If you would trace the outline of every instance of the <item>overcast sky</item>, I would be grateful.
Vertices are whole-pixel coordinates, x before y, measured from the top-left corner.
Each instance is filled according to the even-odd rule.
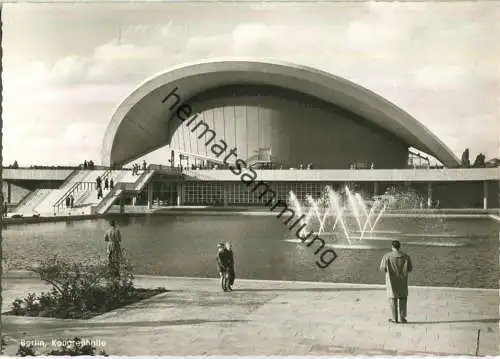
[[[439,137],[459,156],[466,147],[470,147],[472,160],[480,150],[489,158],[498,156],[500,131],[499,104],[500,84],[500,1],[410,3],[248,4],[186,3],[144,4],[6,4],[3,11],[4,165],[17,159],[20,165],[41,164],[75,164],[91,158],[99,162],[103,134],[114,110],[124,98],[147,77],[182,63],[213,57],[232,56],[249,56],[272,58],[312,66],[351,80],[378,93],[410,113]],[[158,152],[147,159],[159,162],[162,158]]]

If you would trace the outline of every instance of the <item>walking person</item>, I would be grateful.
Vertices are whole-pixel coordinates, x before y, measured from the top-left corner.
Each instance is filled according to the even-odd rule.
[[[112,280],[120,279],[120,265],[122,261],[121,235],[120,230],[116,227],[116,223],[114,220],[110,220],[110,228],[106,232],[104,238],[107,247],[108,257],[108,266]]]
[[[109,184],[110,189],[111,191],[114,187],[114,180],[112,179],[110,179]]]
[[[96,188],[99,189],[101,188],[102,180],[100,176],[99,175],[96,179]]]
[[[7,201],[4,201],[3,206],[3,217],[7,217],[8,211],[8,205]]]
[[[74,208],[74,202],[75,200],[73,195],[70,195],[70,207],[73,208]]]
[[[219,243],[217,247],[218,251],[216,261],[217,259],[217,264],[219,276],[220,276],[222,289],[226,292],[228,291],[228,285],[229,265],[229,261],[227,252],[223,243]]]
[[[235,279],[235,271],[234,258],[234,254],[232,250],[232,246],[230,242],[226,242],[225,247],[226,253],[227,251],[228,265],[228,283],[227,287],[229,291],[232,291],[232,287],[234,283]]]
[[[400,250],[401,243],[397,240],[396,240],[392,242],[392,251],[384,255],[380,264],[380,270],[385,273],[386,287],[391,309],[392,317],[388,322],[398,323],[400,318],[401,323],[407,323],[406,319],[407,315],[408,280],[408,273],[412,272],[413,268],[410,256]],[[399,319],[398,316],[398,310],[399,312]]]
[[[98,187],[97,194],[97,198],[98,200],[103,198],[103,192],[101,187]]]
[[[66,208],[69,208],[70,206],[70,198],[68,195],[65,199]]]
[[[107,177],[106,176],[104,183],[104,189],[107,190],[109,189],[109,181]]]

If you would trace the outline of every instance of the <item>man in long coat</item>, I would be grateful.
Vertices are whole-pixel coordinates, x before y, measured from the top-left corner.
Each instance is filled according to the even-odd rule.
[[[229,271],[229,264],[230,266],[229,259],[228,252],[227,252],[223,243],[219,243],[217,247],[218,250],[216,259],[217,261],[217,267],[221,282],[222,287],[225,292],[229,291],[229,283],[225,280],[228,279]]]
[[[394,323],[398,323],[398,308],[401,323],[407,323],[406,317],[407,315],[408,279],[408,273],[413,270],[411,259],[408,255],[400,251],[400,242],[396,240],[392,242],[392,251],[384,255],[380,264],[380,270],[385,273],[386,285],[387,293],[391,307],[392,317],[389,321]]]
[[[234,255],[231,244],[230,242],[226,242],[225,247],[225,251],[227,252],[228,266],[228,271],[229,279],[228,288],[231,292],[235,279],[235,272]]]
[[[104,238],[108,248],[109,267],[110,273],[113,279],[118,279],[120,276],[120,266],[122,259],[121,239],[121,235],[120,231],[116,226],[115,220],[111,220],[110,224],[112,228],[109,228],[105,234]]]

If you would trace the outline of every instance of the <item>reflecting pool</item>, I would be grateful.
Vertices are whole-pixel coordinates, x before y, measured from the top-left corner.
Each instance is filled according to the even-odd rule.
[[[410,279],[410,285],[491,288],[498,288],[498,268],[499,224],[489,219],[465,218],[406,218],[382,217],[376,229],[386,234],[387,241],[378,242],[376,248],[364,249],[360,247],[335,247],[338,257],[329,267],[320,270],[315,263],[317,257],[312,249],[293,241],[293,235],[275,216],[213,215],[201,214],[197,215],[156,215],[116,218],[123,235],[123,244],[132,260],[138,274],[207,277],[217,277],[215,259],[217,242],[232,241],[235,254],[237,277],[253,279],[319,281],[376,284],[384,283],[384,275],[377,270],[380,260],[384,253],[390,250],[390,233],[405,233],[400,239],[404,251],[411,255],[415,267]],[[4,252],[10,269],[20,269],[55,253],[81,260],[104,254],[103,235],[108,226],[108,221],[103,219],[81,221],[21,225],[8,225],[4,230]],[[324,236],[325,241],[330,244],[330,237]]]

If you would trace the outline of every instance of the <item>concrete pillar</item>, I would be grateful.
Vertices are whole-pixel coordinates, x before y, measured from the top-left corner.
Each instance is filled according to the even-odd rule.
[[[378,182],[374,182],[374,187],[373,196],[377,196],[378,194],[379,188],[379,184]]]
[[[483,183],[483,209],[488,209],[488,181],[485,180]]]
[[[404,184],[405,190],[406,192],[410,192],[411,188],[410,182],[409,181],[405,181]]]
[[[150,209],[152,208],[153,196],[153,183],[151,182],[148,183],[147,192],[147,203],[148,209]]]
[[[124,214],[125,212],[125,198],[123,192],[120,195],[119,199],[120,209],[120,214]]]
[[[11,183],[9,182],[7,182],[7,203],[10,204],[11,202]]]
[[[224,207],[227,207],[228,205],[228,189],[226,184],[224,182],[223,185],[223,192],[222,190],[223,196],[223,203]]]
[[[182,204],[182,187],[183,187],[181,183],[179,182],[176,183],[176,188],[177,196],[176,205],[179,206]]]
[[[432,207],[432,183],[430,182],[428,182],[427,189],[427,207],[430,208]]]

